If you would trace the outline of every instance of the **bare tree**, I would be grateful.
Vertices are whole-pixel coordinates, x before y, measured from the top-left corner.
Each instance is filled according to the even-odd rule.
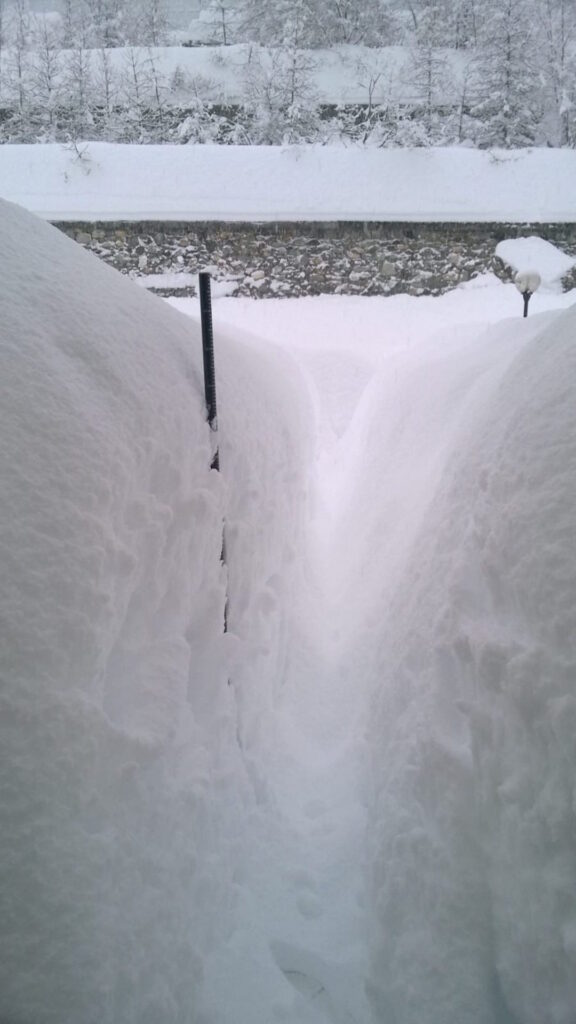
[[[149,106],[149,112],[150,130],[154,137],[154,141],[163,142],[167,141],[166,114],[165,96],[167,91],[167,83],[157,67],[152,48],[148,47],[147,52],[147,66],[149,77],[149,86],[151,93],[151,102]]]
[[[138,38],[134,40],[145,46],[157,47],[166,45],[169,21],[165,0],[144,0],[138,6],[138,12],[135,20],[138,26]]]
[[[34,51],[32,55],[31,86],[34,106],[40,111],[42,120],[46,126],[47,134],[50,141],[54,140],[56,108],[60,99],[60,88],[62,64],[59,42],[56,30],[45,18],[41,18],[36,33]]]
[[[97,114],[100,125],[99,134],[108,141],[114,140],[121,131],[118,122],[117,116],[119,81],[112,57],[111,50],[103,47],[95,53],[95,64],[93,76],[94,80],[94,89],[97,102]]]
[[[0,0],[0,68],[1,66],[1,62],[4,45],[5,17],[5,0]]]
[[[15,99],[18,118],[22,129],[25,115],[29,106],[30,92],[30,67],[27,52],[28,36],[30,28],[28,8],[25,0],[15,0],[11,10],[12,22],[11,43],[7,65],[7,78],[11,92]]]
[[[93,45],[106,48],[120,46],[124,41],[125,19],[125,0],[86,0],[86,5],[90,14]]]
[[[65,79],[69,97],[69,112],[68,135],[71,140],[76,141],[84,138],[92,121],[91,104],[93,97],[93,86],[91,52],[81,46],[77,46],[70,52]]]
[[[212,0],[208,8],[213,20],[214,27],[220,42],[225,46],[229,45],[233,41],[238,19],[236,0]]]
[[[127,107],[126,116],[127,126],[132,128],[133,141],[143,141],[145,132],[145,114],[150,95],[150,69],[141,49],[134,47],[127,47],[123,55],[123,66],[121,76],[121,88],[124,100]]]

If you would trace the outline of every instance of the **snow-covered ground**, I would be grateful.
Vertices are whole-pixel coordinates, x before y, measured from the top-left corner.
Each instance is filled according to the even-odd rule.
[[[197,308],[193,300],[156,300],[26,213],[1,204],[4,339],[2,482],[8,515],[1,518],[3,673],[8,682],[2,716],[2,929],[0,1019],[47,1024],[349,1024],[573,1024],[576,870],[573,859],[576,467],[574,295],[536,294],[526,321],[517,290],[488,276],[441,298],[218,299],[215,306],[222,476],[209,472],[210,440],[202,412]],[[230,632],[222,634],[226,577],[218,558],[225,519]]]
[[[490,151],[427,148],[394,150],[312,146],[139,146],[92,143],[72,147],[61,145],[0,145],[0,195],[50,220],[215,220],[219,221],[324,220],[486,222],[497,221],[544,223],[574,221],[576,205],[576,151],[547,149]]]

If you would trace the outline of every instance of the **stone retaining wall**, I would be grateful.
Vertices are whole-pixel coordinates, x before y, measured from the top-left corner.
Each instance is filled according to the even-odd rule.
[[[217,281],[224,281],[230,293],[245,296],[296,296],[326,294],[389,295],[401,292],[416,295],[438,295],[488,270],[507,280],[511,273],[493,253],[498,242],[506,238],[534,235],[546,238],[576,258],[576,224],[552,225],[368,223],[346,222],[322,223],[176,223],[120,223],[58,223],[60,229],[126,275],[134,276],[197,272],[209,268]],[[151,286],[162,295],[193,295],[194,287],[183,282],[183,287]],[[565,280],[565,287],[576,287],[576,273]]]

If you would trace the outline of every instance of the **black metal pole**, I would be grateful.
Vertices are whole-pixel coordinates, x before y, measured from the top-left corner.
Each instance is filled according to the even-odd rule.
[[[201,321],[203,353],[204,379],[205,396],[208,422],[211,430],[216,433],[218,428],[214,352],[210,273],[206,272],[199,272],[199,290]],[[217,442],[210,468],[220,470],[218,444]]]
[[[529,290],[522,292],[524,303],[524,309],[523,316],[525,319],[528,315],[528,310],[529,302],[532,294]]]
[[[206,407],[209,426],[215,437],[215,446],[210,468],[220,472],[218,440],[218,429],[213,328],[211,296],[211,281],[209,272],[199,272],[199,290],[203,355],[204,381]],[[226,540],[224,526],[222,536],[221,561],[226,566]],[[228,631],[228,596],[226,595],[224,610],[224,633]]]

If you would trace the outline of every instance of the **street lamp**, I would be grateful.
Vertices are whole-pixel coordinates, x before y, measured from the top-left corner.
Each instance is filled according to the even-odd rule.
[[[528,307],[531,296],[537,291],[541,283],[541,276],[535,271],[523,271],[516,274],[514,282],[516,287],[523,297],[524,303],[524,309],[523,316],[527,318],[528,312]]]

